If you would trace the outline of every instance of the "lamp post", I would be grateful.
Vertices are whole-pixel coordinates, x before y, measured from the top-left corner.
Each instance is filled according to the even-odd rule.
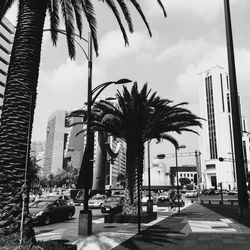
[[[248,198],[246,184],[246,178],[244,166],[244,158],[242,142],[241,116],[240,115],[239,100],[237,88],[236,71],[235,69],[234,50],[232,33],[231,20],[229,0],[224,0],[225,23],[227,48],[228,62],[230,91],[230,95],[232,115],[232,123],[233,131],[234,147],[236,171],[237,182],[239,202],[239,214],[244,217],[247,212],[248,206]]]
[[[175,151],[176,167],[176,173],[177,187],[177,191],[178,207],[178,213],[180,213],[180,200],[179,189],[179,185],[178,170],[178,161],[177,150],[181,149],[182,148],[186,148],[186,146],[185,145],[181,145],[179,146],[175,146]]]
[[[147,213],[152,213],[153,211],[153,202],[151,198],[151,180],[150,165],[150,141],[148,141],[148,146],[147,144],[148,148],[148,193],[147,208]]]

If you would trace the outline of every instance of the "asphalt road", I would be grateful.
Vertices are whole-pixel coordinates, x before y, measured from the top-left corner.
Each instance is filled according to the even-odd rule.
[[[78,227],[79,215],[80,210],[84,209],[81,207],[83,206],[75,206],[75,210],[76,209],[74,217],[70,220],[68,220],[60,222],[53,223],[49,225],[39,226],[41,225],[35,225],[34,230],[35,228],[35,234],[37,235],[43,233],[52,231],[67,227],[70,224],[75,224],[76,227]],[[100,209],[92,209],[92,212],[93,220],[96,219],[104,217],[104,214],[102,214]]]

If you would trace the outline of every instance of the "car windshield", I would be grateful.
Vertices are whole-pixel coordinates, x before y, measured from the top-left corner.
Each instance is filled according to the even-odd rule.
[[[120,201],[120,197],[110,197],[106,200],[109,201],[116,201],[114,202],[119,201]]]
[[[103,200],[103,197],[101,196],[95,196],[97,197],[93,197],[90,199],[95,200]]]
[[[48,201],[37,201],[33,203],[28,207],[33,208],[42,208],[46,207],[54,202]]]
[[[50,195],[43,198],[45,199],[54,200],[59,198],[61,197],[57,196]]]

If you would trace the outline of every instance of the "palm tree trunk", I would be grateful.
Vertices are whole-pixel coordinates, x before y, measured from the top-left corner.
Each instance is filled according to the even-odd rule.
[[[20,226],[22,203],[22,188],[25,178],[26,150],[30,147],[30,143],[27,139],[29,134],[31,136],[32,125],[29,130],[29,125],[33,123],[34,112],[36,99],[36,93],[39,70],[41,46],[42,41],[43,29],[46,12],[47,0],[38,0],[36,1],[25,0],[20,1],[17,27],[10,61],[4,98],[0,131],[0,236],[20,231]],[[34,232],[28,210],[28,198],[25,198],[25,205],[24,228],[24,240],[34,239]]]
[[[127,144],[126,164],[126,168],[127,186],[125,190],[125,197],[123,209],[123,214],[137,214],[138,212],[138,198],[140,194],[140,199],[139,199],[141,202],[141,197],[142,193],[141,190],[142,184],[143,164],[144,148],[144,144],[139,142],[137,145],[133,145]],[[138,190],[138,186],[139,188],[139,193]],[[139,181],[139,186],[138,184]]]

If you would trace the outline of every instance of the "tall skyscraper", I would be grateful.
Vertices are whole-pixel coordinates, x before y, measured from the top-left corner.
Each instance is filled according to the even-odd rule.
[[[2,21],[0,23],[0,119],[1,117],[2,109],[4,93],[8,68],[10,57],[13,42],[14,38],[14,31],[15,29],[12,23],[9,22],[7,18],[3,17]]]
[[[63,169],[64,149],[65,151],[66,146],[68,131],[68,122],[66,118],[67,116],[67,112],[63,110],[57,110],[48,118],[47,131],[44,160],[44,174],[48,175],[48,174],[52,173],[54,174]]]
[[[222,183],[222,187],[228,189],[233,189],[237,187],[236,182],[236,174],[234,156],[234,152],[233,133],[232,129],[229,84],[229,77],[222,67],[216,66],[200,74],[201,78],[201,83],[199,86],[200,108],[200,116],[206,119],[203,123],[203,128],[200,133],[201,169],[201,178],[199,182],[202,188],[210,188],[212,187],[217,188],[219,183]],[[248,165],[247,160],[250,156],[249,149],[249,142],[246,118],[242,116],[242,128],[243,130],[242,137],[245,161],[246,175],[248,171]]]

